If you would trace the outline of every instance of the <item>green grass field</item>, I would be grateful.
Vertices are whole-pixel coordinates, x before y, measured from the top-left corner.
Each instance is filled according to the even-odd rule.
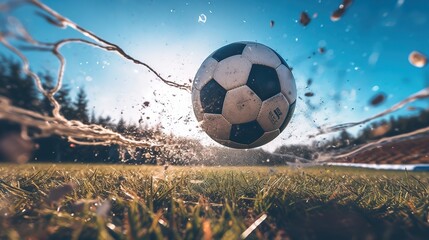
[[[284,167],[167,167],[130,166],[118,165],[38,164],[28,165],[0,165],[0,239],[237,239],[241,238],[258,239],[429,239],[429,173],[384,172],[327,167],[296,169]]]

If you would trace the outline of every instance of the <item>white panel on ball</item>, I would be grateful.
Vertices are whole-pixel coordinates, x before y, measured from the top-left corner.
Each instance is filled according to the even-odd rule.
[[[204,110],[203,110],[200,99],[200,91],[192,91],[192,103],[195,115],[198,121],[202,121],[203,119]]]
[[[267,132],[272,131],[279,128],[284,121],[288,113],[289,105],[288,101],[282,93],[280,93],[266,100],[262,104],[261,109],[257,118],[258,122],[263,129],[263,130]]]
[[[208,113],[204,114],[203,119],[201,126],[207,133],[210,137],[217,139],[221,139],[225,140],[229,139],[231,128],[232,125],[221,115],[219,114],[206,114]]]
[[[210,57],[203,62],[198,71],[194,79],[193,84],[193,88],[200,90],[201,90],[204,85],[212,79],[213,79],[213,75],[218,63],[215,59],[214,59]]]
[[[273,68],[277,68],[281,63],[281,61],[277,55],[269,48],[261,44],[253,43],[249,43],[251,44],[247,44],[243,51],[243,56],[249,59],[251,63],[256,64],[258,64],[268,66]]]
[[[296,99],[297,95],[296,84],[293,76],[289,68],[282,64],[276,69],[280,81],[281,91],[283,94],[288,100],[291,105]]]
[[[232,124],[238,124],[247,122],[255,120],[257,117],[262,103],[259,97],[247,86],[242,86],[229,91],[228,91],[225,97],[224,103],[222,111],[222,115]]]
[[[229,90],[245,85],[247,81],[252,65],[250,61],[240,55],[234,55],[223,60],[219,62],[217,68],[214,73],[214,78],[224,89]]]
[[[271,141],[277,137],[280,133],[280,131],[279,130],[275,130],[273,131],[264,133],[259,139],[252,143],[247,147],[252,148],[253,148],[261,146]]]

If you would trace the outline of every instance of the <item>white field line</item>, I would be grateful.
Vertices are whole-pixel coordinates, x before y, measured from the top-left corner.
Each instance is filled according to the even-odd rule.
[[[364,168],[380,170],[397,170],[416,171],[429,171],[429,164],[375,164],[355,163],[324,163],[320,165],[336,166],[351,167]]]

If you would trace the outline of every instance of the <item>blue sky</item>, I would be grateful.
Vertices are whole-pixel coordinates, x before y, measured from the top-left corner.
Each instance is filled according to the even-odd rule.
[[[314,126],[360,120],[384,109],[428,85],[429,68],[417,68],[408,63],[408,55],[413,49],[429,55],[429,4],[424,0],[414,0],[354,1],[343,17],[338,22],[332,22],[329,17],[341,2],[337,0],[275,1],[193,1],[93,0],[89,1],[65,0],[41,1],[83,27],[120,46],[131,55],[151,65],[165,77],[181,82],[186,82],[193,78],[201,62],[212,52],[225,44],[237,41],[256,41],[267,45],[279,52],[292,68],[297,82],[299,98],[294,118],[283,134],[265,147],[272,149],[282,143],[294,143],[305,140],[304,135],[316,130]],[[130,121],[137,121],[145,112],[144,118],[149,115],[148,124],[160,123],[168,130],[205,139],[204,133],[198,131],[191,109],[190,94],[164,85],[145,69],[121,58],[117,55],[74,43],[63,48],[62,52],[67,59],[65,82],[73,91],[83,86],[89,95],[91,108],[98,114],[110,115],[117,119],[121,116]],[[70,29],[58,29],[47,24],[34,14],[34,8],[24,7],[13,14],[21,20],[35,38],[42,41],[52,41],[67,37],[81,36]],[[27,52],[35,70],[55,72],[58,65],[55,58],[47,54]],[[369,106],[368,100],[379,92],[385,92],[389,98],[379,107]],[[304,27],[298,22],[301,11],[306,11],[312,19],[308,26]],[[146,99],[151,102],[150,108],[142,110],[141,105]],[[307,98],[318,109],[312,112],[306,102]],[[200,14],[207,15],[206,23],[197,22]],[[303,96],[306,91],[314,92],[315,96],[311,98]],[[319,47],[326,47],[326,53],[320,55],[317,51]],[[428,101],[423,101],[415,105],[427,107]],[[313,84],[306,89],[308,78],[313,79]],[[404,110],[397,114],[413,114]],[[192,122],[184,122],[188,115]],[[276,23],[270,28],[271,19]],[[0,52],[6,52],[5,48],[0,48]]]

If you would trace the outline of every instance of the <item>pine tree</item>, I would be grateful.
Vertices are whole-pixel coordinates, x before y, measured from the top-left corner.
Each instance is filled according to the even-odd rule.
[[[351,134],[347,132],[348,131],[344,129],[344,131],[343,129],[340,133],[339,139],[341,148],[342,147],[345,147],[350,145],[350,144],[353,139],[351,138],[353,138]]]
[[[99,116],[96,123],[102,126],[110,129],[114,129],[114,125],[116,124],[112,123],[112,118],[110,116],[102,117],[104,116]]]
[[[79,92],[77,94],[76,100],[73,105],[74,105],[75,114],[74,118],[84,123],[89,123],[88,106],[88,101],[86,93],[84,89],[83,88],[79,88]]]
[[[12,101],[13,105],[27,109],[32,110],[39,110],[40,100],[39,102],[37,91],[35,87],[33,79],[26,75],[22,75],[22,68],[21,64],[10,59],[0,56],[0,95],[4,96],[8,98]]]
[[[116,126],[116,131],[120,133],[124,133],[126,131],[127,127],[125,122],[123,118],[121,117]]]
[[[63,85],[61,89],[59,90],[55,96],[56,99],[61,106],[61,113],[64,117],[68,119],[72,118],[74,111],[72,104],[72,101],[70,97],[70,90],[67,85]]]
[[[94,108],[91,112],[91,116],[90,121],[91,124],[96,124],[97,123],[97,119],[96,118]]]
[[[54,97],[57,101],[60,104],[61,108],[60,112],[65,118],[70,119],[74,117],[74,110],[72,105],[72,101],[70,97],[70,90],[67,85],[63,84],[62,88],[54,95]],[[43,80],[43,86],[47,91],[51,90],[54,86],[54,80],[52,76],[48,73],[45,73],[45,74],[41,76]],[[53,108],[52,104],[46,96],[43,96],[41,103],[42,111],[46,114],[51,115],[51,113]]]
[[[48,115],[52,115],[51,114],[53,107],[51,103],[47,97],[43,95],[41,103],[41,108],[42,112]],[[43,81],[42,85],[44,89],[49,91],[49,89],[52,89],[53,85],[53,79],[50,75],[46,74],[43,76],[42,77]]]

